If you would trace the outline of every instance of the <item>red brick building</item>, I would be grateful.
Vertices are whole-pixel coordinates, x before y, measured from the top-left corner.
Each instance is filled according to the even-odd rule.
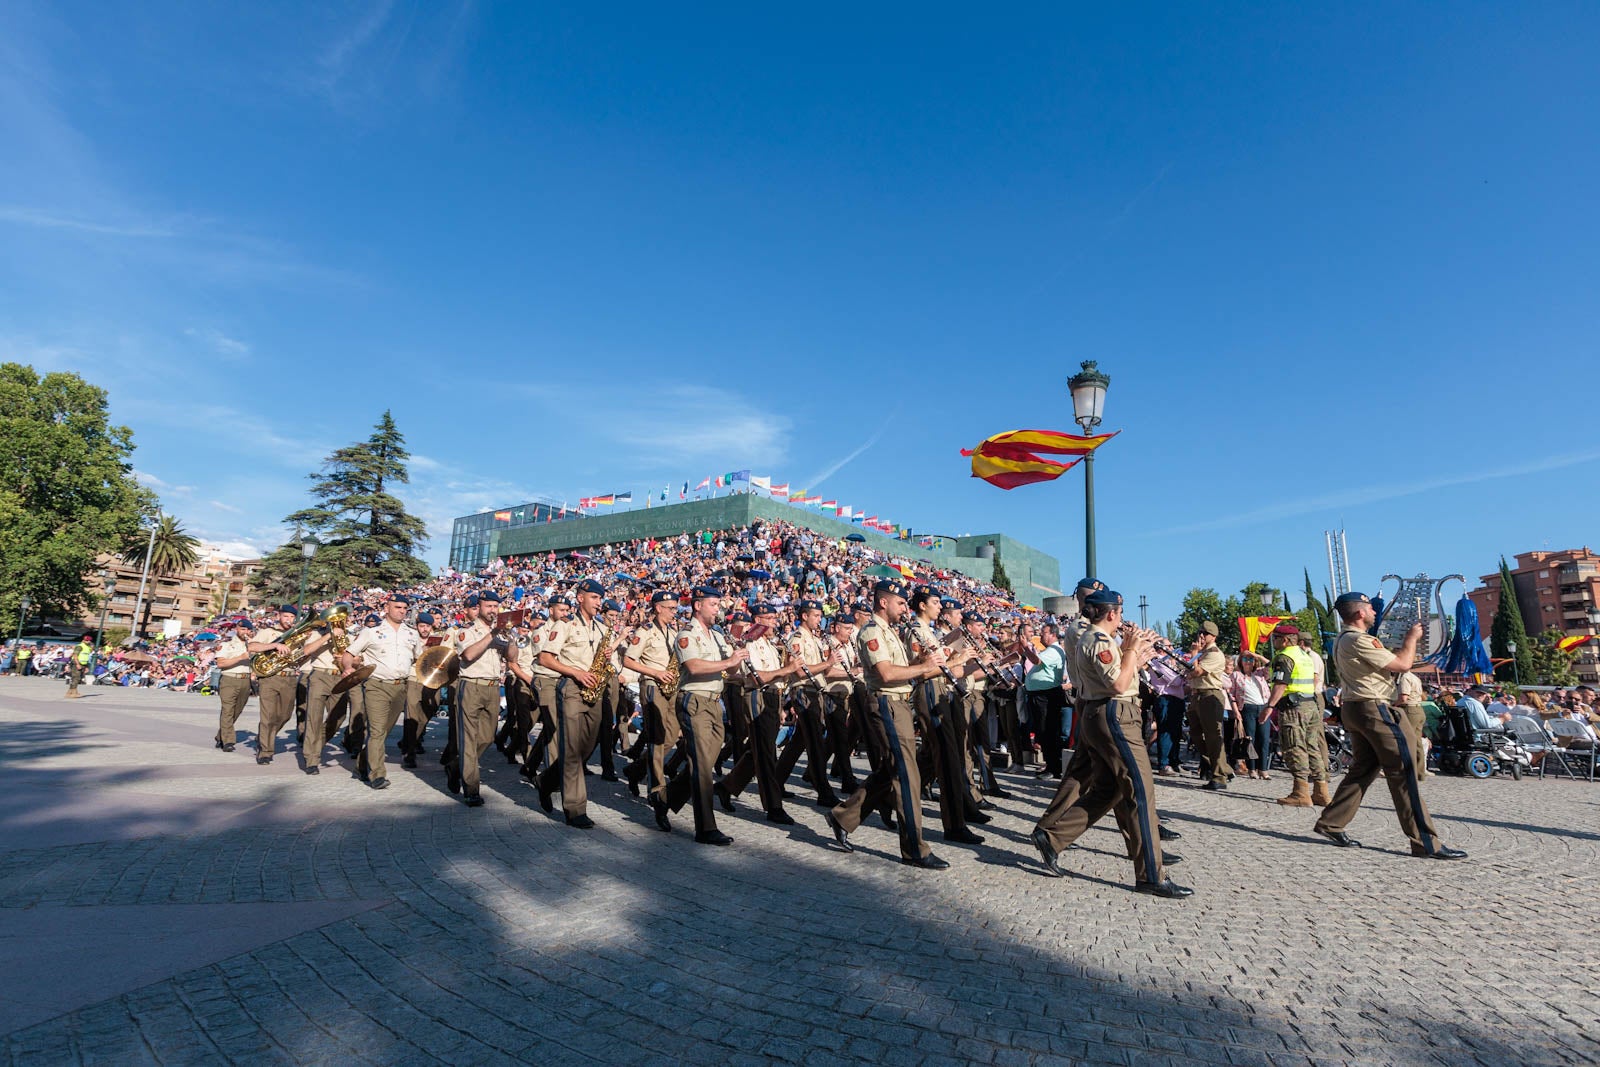
[[[1586,546],[1577,550],[1537,551],[1517,554],[1511,572],[1516,596],[1525,627],[1531,637],[1554,628],[1569,636],[1600,633],[1600,558]],[[1482,576],[1482,586],[1468,593],[1477,608],[1483,637],[1487,638],[1501,596],[1499,572]],[[1578,648],[1576,669],[1581,679],[1592,684],[1600,682],[1600,639]]]

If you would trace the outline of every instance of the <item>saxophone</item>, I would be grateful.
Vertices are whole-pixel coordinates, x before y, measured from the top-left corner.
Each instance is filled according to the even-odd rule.
[[[586,705],[593,705],[599,700],[611,677],[617,673],[612,658],[612,645],[616,628],[608,628],[597,650],[589,669],[597,678],[593,686],[580,688],[580,698]]]
[[[678,658],[669,647],[669,660],[666,670],[669,675],[669,681],[657,685],[658,693],[664,700],[671,701],[674,697],[681,681],[680,666]]]

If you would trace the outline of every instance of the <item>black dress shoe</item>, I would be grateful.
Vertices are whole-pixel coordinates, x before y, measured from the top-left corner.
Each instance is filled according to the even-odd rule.
[[[231,742],[225,742],[220,744],[220,748],[224,751],[229,753],[234,752],[236,748],[236,744]]]
[[[1422,858],[1432,858],[1442,860],[1452,860],[1465,859],[1469,854],[1465,851],[1444,846],[1440,846],[1429,852],[1414,848],[1412,848],[1412,856]]]
[[[879,817],[885,828],[891,831],[897,830],[898,826],[897,820],[892,811],[884,810],[879,813]]]
[[[639,781],[628,775],[627,782],[627,787],[629,792],[632,797],[637,798],[641,798],[641,790]]]
[[[530,782],[534,781],[537,776],[537,771],[532,764],[524,763],[521,767],[519,771],[520,776]]]
[[[651,805],[654,812],[655,825],[660,831],[670,833],[672,829],[668,816],[669,809],[666,803],[659,798],[652,798]]]
[[[1031,835],[1031,841],[1040,853],[1042,862],[1049,873],[1055,877],[1061,877],[1065,874],[1057,864],[1058,854],[1051,844],[1047,833],[1043,830],[1035,830]]]
[[[223,749],[223,743],[220,737],[214,737],[214,746],[218,749]]]
[[[818,797],[815,803],[819,808],[830,809],[840,806],[842,802],[838,797],[830,794]]]
[[[538,797],[541,808],[547,813],[553,813],[553,804],[552,799],[553,791],[547,791],[541,783],[537,787]]]
[[[445,765],[447,789],[452,794],[460,794],[463,787],[462,778],[458,763],[452,762]]]
[[[986,811],[994,808],[995,806],[989,799],[980,799],[977,803],[977,808],[981,811]]]
[[[696,833],[694,839],[696,843],[720,846],[727,846],[733,844],[733,838],[719,831],[708,831],[701,833]]]
[[[797,795],[788,789],[781,790],[781,798],[787,800],[797,799]]]
[[[606,771],[601,774],[601,780],[609,782],[617,782],[620,780],[613,771]]]
[[[844,852],[854,852],[853,846],[848,839],[848,834],[831,811],[825,815],[825,819],[833,834],[836,842]]]
[[[988,797],[999,800],[1009,799],[1013,796],[1011,793],[1002,789],[997,788],[987,794]]]
[[[390,781],[385,777],[374,780],[369,783],[371,788],[375,790],[381,790],[389,788]]]
[[[255,764],[264,766],[272,763],[273,759],[272,755],[257,755]]]
[[[1204,790],[1209,791],[1221,791],[1225,790],[1229,787],[1226,782],[1211,781],[1200,787]]]
[[[1192,896],[1194,892],[1192,888],[1179,885],[1169,879],[1160,883],[1141,882],[1135,886],[1137,892],[1170,899],[1182,899]]]
[[[953,832],[943,833],[943,840],[950,843],[971,844],[981,844],[985,838],[968,830],[961,830]]]
[[[566,816],[566,823],[569,827],[580,829],[591,829],[595,825],[591,819],[585,815],[580,814],[576,816]]]
[[[967,823],[986,824],[992,822],[992,817],[980,811],[966,816]]]
[[[407,754],[402,758],[402,766],[407,769],[417,769],[417,761],[415,755]]]
[[[1314,831],[1327,838],[1334,844],[1340,847],[1361,847],[1360,842],[1350,837],[1344,831],[1327,830],[1314,827]]]
[[[320,774],[320,767],[317,765],[311,765],[304,768],[304,773],[308,775],[316,775]]]
[[[937,870],[947,869],[950,864],[930,852],[929,854],[920,858],[902,858],[900,863],[924,869]]]
[[[483,797],[478,794],[473,794],[465,797],[465,806],[474,808],[483,806],[485,802]]]
[[[1158,835],[1160,840],[1164,841],[1168,841],[1181,839],[1181,834],[1177,831],[1168,829],[1165,825],[1158,827]]]
[[[730,792],[724,784],[718,782],[713,785],[713,792],[717,801],[725,812],[731,813],[736,809]]]
[[[1163,865],[1170,866],[1179,863],[1183,861],[1183,857],[1179,854],[1162,852],[1162,859]]]
[[[795,821],[792,816],[788,815],[786,811],[780,809],[766,814],[766,821],[779,825],[794,825]]]

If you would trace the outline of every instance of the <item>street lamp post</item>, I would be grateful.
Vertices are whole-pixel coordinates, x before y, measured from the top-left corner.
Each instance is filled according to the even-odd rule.
[[[19,620],[17,632],[17,644],[20,646],[26,618],[28,612],[32,606],[32,601],[28,596],[24,595],[20,600],[19,611]]]
[[[1511,656],[1514,674],[1514,681],[1519,690],[1520,688],[1520,670],[1516,655],[1518,647],[1516,641],[1507,641],[1507,648]]]
[[[302,566],[299,584],[299,591],[296,602],[296,608],[301,607],[305,596],[309,563],[316,553],[317,543],[313,540],[299,536],[297,531],[302,557]]]
[[[1088,437],[1101,422],[1105,395],[1110,381],[1109,376],[1098,370],[1096,361],[1082,361],[1080,373],[1070,378],[1068,384],[1072,398],[1075,420]],[[1084,455],[1085,475],[1085,543],[1086,577],[1097,577],[1094,500],[1094,454],[1092,450]]]
[[[161,514],[158,509],[152,520],[136,603],[130,631],[142,639],[143,635],[143,628],[140,620],[150,571],[155,536],[161,521]]]
[[[95,647],[90,659],[89,672],[90,680],[92,684],[100,650],[104,645],[107,617],[110,602],[116,587],[116,580],[108,569],[103,569],[98,573],[101,579],[104,593],[99,627],[96,636]]]
[[[1148,629],[1147,613],[1148,605],[1147,597],[1141,593],[1138,604],[1140,615],[1140,625],[1141,629]]]

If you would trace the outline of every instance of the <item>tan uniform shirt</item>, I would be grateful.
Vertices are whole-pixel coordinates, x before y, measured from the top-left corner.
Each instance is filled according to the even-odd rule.
[[[853,681],[862,677],[860,659],[854,640],[846,642],[831,637],[829,648],[839,654],[839,667],[848,674],[849,678],[832,680],[827,684],[835,690],[848,691],[853,685]]]
[[[1346,699],[1389,702],[1395,695],[1395,677],[1385,668],[1395,657],[1394,653],[1382,645],[1378,638],[1368,634],[1358,626],[1346,626],[1333,645],[1335,662],[1342,685],[1342,696]]]
[[[1076,661],[1077,691],[1086,700],[1100,700],[1114,698],[1133,698],[1137,696],[1139,683],[1137,672],[1133,673],[1126,689],[1119,692],[1116,687],[1117,678],[1121,671],[1121,647],[1109,634],[1092,628],[1078,641]]]
[[[322,649],[308,662],[308,667],[315,670],[331,671],[337,673],[341,671],[332,651],[331,635],[329,640],[323,644]]]
[[[493,647],[488,647],[479,658],[470,663],[462,661],[460,677],[465,680],[477,682],[499,682],[505,671],[505,657]],[[457,652],[464,654],[467,648],[493,633],[493,628],[479,618],[455,635]]]
[[[825,684],[822,676],[826,668],[820,665],[828,656],[818,635],[802,627],[797,630],[790,644],[791,654],[796,656],[806,665],[819,688]],[[793,680],[810,688],[812,683],[807,680],[805,674],[801,674]]]
[[[674,637],[668,630],[653,622],[635,631],[631,637],[627,649],[628,657],[652,669],[665,670],[673,654]],[[637,678],[641,677],[635,672],[629,671]]]
[[[779,670],[783,665],[778,648],[766,637],[764,636],[748,643],[751,667],[758,672],[769,672]],[[787,678],[770,684],[781,688],[786,684]]]
[[[580,614],[575,613],[570,618],[549,628],[539,651],[553,654],[561,664],[580,670],[587,671],[593,666],[596,654],[606,636],[607,630],[597,617],[585,624]]]
[[[559,678],[559,672],[541,665],[539,661],[539,653],[549,647],[549,640],[553,629],[558,623],[548,621],[534,629],[530,635],[530,642],[527,651],[527,660],[518,662],[526,662],[529,671],[534,677]]]
[[[856,647],[862,663],[867,668],[865,672],[867,683],[874,694],[893,696],[906,696],[910,694],[914,683],[910,681],[884,684],[874,668],[880,663],[909,667],[910,663],[906,648],[892,628],[884,625],[876,615],[861,627],[856,639]]]
[[[230,659],[247,654],[247,643],[236,636],[231,636],[221,641],[216,651],[217,659]],[[226,676],[248,676],[251,672],[249,661],[246,660],[231,667],[222,669],[222,674]]]
[[[1079,643],[1091,627],[1086,617],[1080,614],[1061,627],[1060,631],[1059,642],[1063,647],[1069,672],[1074,667]]]
[[[968,672],[963,676],[962,680],[968,692],[981,693],[985,691],[991,680],[988,670],[977,668],[976,661],[968,666]],[[982,653],[986,644],[983,638],[966,631],[962,631],[971,647]]]
[[[676,640],[676,652],[681,665],[691,660],[718,662],[730,658],[731,651],[721,631],[707,628],[699,619],[693,619],[688,628],[679,633]],[[725,685],[721,672],[702,674],[691,674],[686,666],[682,666],[680,691],[715,696],[721,693]]]
[[[1187,682],[1192,693],[1206,693],[1221,697],[1226,689],[1226,655],[1214,645],[1200,654],[1195,665],[1200,673],[1190,675]]]
[[[367,662],[375,665],[372,680],[384,682],[404,681],[410,676],[416,659],[422,651],[422,640],[416,630],[407,623],[396,627],[382,619],[377,625],[362,630],[352,641],[347,651],[353,655],[359,655]]]
[[[1402,705],[1413,706],[1422,704],[1424,700],[1424,692],[1420,680],[1412,673],[1408,671],[1398,675],[1396,703]]]

